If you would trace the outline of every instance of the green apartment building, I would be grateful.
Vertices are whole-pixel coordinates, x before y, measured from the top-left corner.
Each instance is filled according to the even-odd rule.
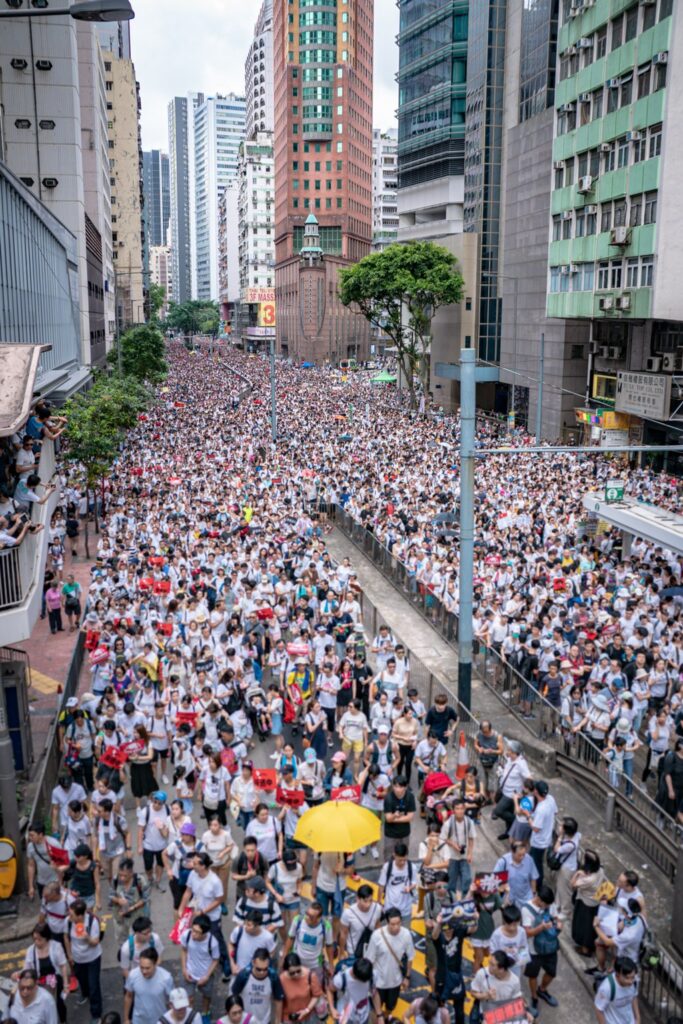
[[[588,387],[595,404],[613,407],[618,370],[670,373],[683,369],[683,289],[680,283],[683,254],[683,209],[680,178],[683,165],[683,14],[679,0],[561,0],[553,151],[547,316],[592,321]]]

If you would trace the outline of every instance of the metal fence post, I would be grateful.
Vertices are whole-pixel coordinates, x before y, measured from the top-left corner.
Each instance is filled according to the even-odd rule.
[[[605,808],[605,830],[611,833],[614,829],[614,818],[616,807],[616,798],[615,793],[611,792],[607,794]]]

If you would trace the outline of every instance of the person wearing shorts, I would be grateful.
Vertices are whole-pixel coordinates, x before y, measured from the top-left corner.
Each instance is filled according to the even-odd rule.
[[[345,753],[353,752],[354,766],[354,777],[358,778],[361,758],[368,741],[369,725],[366,715],[362,712],[362,701],[356,697],[342,716],[338,725],[338,730],[342,743],[342,748]]]
[[[182,973],[186,989],[191,998],[197,990],[201,997],[201,1015],[209,1015],[214,987],[216,969],[220,960],[220,949],[218,941],[212,932],[210,919],[205,914],[198,914],[194,919],[190,928],[183,935],[180,949]]]
[[[151,803],[137,812],[137,845],[138,855],[142,856],[145,870],[150,884],[156,884],[158,891],[166,891],[161,883],[164,871],[162,853],[169,841],[169,829],[170,813],[166,804],[167,798],[166,793],[162,791],[155,791],[151,797]]]

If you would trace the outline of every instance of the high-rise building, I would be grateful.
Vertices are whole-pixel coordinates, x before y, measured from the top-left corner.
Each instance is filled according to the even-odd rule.
[[[81,120],[82,155],[86,217],[86,244],[88,275],[89,335],[93,362],[101,362],[113,343],[115,331],[115,311],[108,127],[107,98],[103,60],[97,36],[93,26],[79,21],[77,29],[79,89]]]
[[[139,84],[136,80],[134,65],[129,59],[117,57],[113,52],[104,51],[105,85],[108,100],[112,105],[109,127],[109,139],[113,253],[114,260],[117,328],[122,330],[145,321],[145,282],[143,249],[144,243],[143,226],[142,157],[139,116],[140,112]]]
[[[396,241],[398,230],[397,181],[398,162],[396,129],[385,130],[373,129],[373,171],[372,180],[373,202],[373,224],[372,249],[379,251]]]
[[[222,194],[227,185],[236,179],[239,147],[244,137],[245,123],[245,99],[232,93],[225,96],[206,97],[196,108],[194,114],[194,183],[196,256],[196,298],[217,300],[219,296],[218,206]]]
[[[132,59],[131,46],[130,21],[108,22],[95,25],[101,49],[113,53],[117,58]]]
[[[552,146],[547,315],[590,325],[587,380],[584,386],[591,406],[601,411],[600,428],[611,431],[603,442],[616,441],[615,428],[624,437],[664,444],[679,435],[672,427],[680,403],[678,382],[683,368],[683,294],[679,284],[683,236],[683,216],[680,203],[680,82],[683,66],[683,22],[679,5],[670,0],[616,4],[599,0],[587,7],[561,0],[558,44],[559,66],[555,97],[555,136]]]
[[[272,132],[257,133],[253,140],[243,142],[240,150],[239,173],[239,269],[240,291],[245,302],[248,288],[274,288],[274,181]]]
[[[195,190],[194,185],[194,111],[204,98],[202,93],[191,93],[184,97],[174,97],[168,106],[169,167],[171,246],[172,251],[174,302],[183,303],[196,296],[196,287],[193,288],[193,280],[197,277],[193,271]]]
[[[163,319],[168,309],[169,300],[173,297],[172,266],[171,250],[170,246],[150,246],[149,253],[149,265],[151,282],[164,288],[164,301],[160,311],[161,318]]]
[[[231,320],[230,309],[239,299],[240,294],[239,275],[239,224],[238,220],[239,184],[236,177],[227,184],[220,197],[218,207],[218,269],[219,275],[218,295],[221,306],[221,315],[223,320],[227,321]]]
[[[261,7],[254,30],[254,37],[245,62],[245,85],[246,119],[245,132],[247,140],[253,138],[256,132],[273,131],[274,123],[273,50],[273,33],[272,16],[273,0],[264,0]]]
[[[166,154],[157,150],[143,152],[143,188],[146,233],[148,246],[166,246],[170,215],[169,158]]]
[[[273,0],[275,112],[274,159],[276,189],[275,225],[278,345],[283,354],[307,360],[335,363],[348,356],[364,356],[369,347],[369,325],[361,316],[340,305],[337,286],[339,269],[359,260],[370,251],[372,232],[372,200],[373,0],[354,0],[340,5],[325,3],[312,7],[304,0]],[[301,257],[305,223],[311,215],[316,223],[322,259],[312,262]]]
[[[469,0],[400,0],[399,44],[398,175],[398,242],[432,241],[449,249],[456,257],[466,284],[466,296],[461,305],[441,308],[433,320],[430,352],[431,388],[438,403],[450,408],[457,402],[457,390],[453,382],[437,377],[434,372],[435,363],[456,361],[462,345],[475,343],[477,333],[479,265],[478,235],[464,232],[464,174],[465,116],[468,46]]]

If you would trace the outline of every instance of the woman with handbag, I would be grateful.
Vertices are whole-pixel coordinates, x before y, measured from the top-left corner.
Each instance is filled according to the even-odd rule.
[[[35,970],[38,980],[38,984],[52,994],[56,1002],[57,1013],[60,1024],[64,1024],[67,1016],[65,998],[69,991],[69,968],[63,945],[59,942],[52,939],[50,929],[47,924],[37,924],[32,933],[33,942],[26,950],[23,968]],[[18,978],[18,973],[12,977]]]
[[[470,1024],[479,1024],[483,1019],[484,1013],[500,1002],[513,1000],[521,996],[520,978],[510,970],[516,961],[502,950],[497,950],[492,955],[487,966],[479,969],[473,977],[470,991],[475,1000],[469,1019]]]
[[[594,924],[600,902],[598,892],[607,879],[598,854],[591,850],[585,850],[582,868],[576,872],[570,882],[575,895],[571,934],[572,939],[580,954],[586,956],[592,955],[595,949],[596,935]]]

